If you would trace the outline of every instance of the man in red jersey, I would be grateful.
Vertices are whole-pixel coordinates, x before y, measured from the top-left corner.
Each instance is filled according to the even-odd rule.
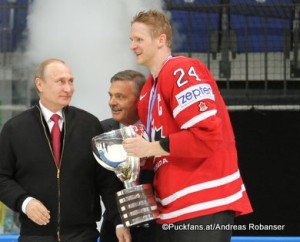
[[[140,119],[147,129],[151,142],[147,141],[141,137],[137,137],[124,140],[124,147],[130,156],[145,157],[155,156],[154,163],[155,176],[154,181],[154,187],[160,213],[160,219],[158,220],[157,241],[166,242],[230,242],[234,217],[252,212],[252,208],[247,195],[238,167],[237,154],[235,140],[227,109],[213,76],[204,64],[197,59],[180,56],[176,57],[171,56],[172,40],[172,30],[168,18],[162,12],[150,10],[138,13],[132,20],[130,36],[131,42],[130,48],[136,56],[137,63],[146,66],[151,73],[140,94],[138,109]]]

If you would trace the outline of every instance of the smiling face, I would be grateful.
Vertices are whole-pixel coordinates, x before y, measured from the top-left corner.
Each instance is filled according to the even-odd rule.
[[[109,105],[111,109],[112,117],[115,120],[127,126],[135,123],[138,121],[137,104],[139,97],[136,90],[135,83],[129,80],[124,80],[120,81],[116,80],[111,83],[109,90],[109,97],[110,95]]]
[[[130,35],[131,43],[130,48],[134,53],[136,56],[136,60],[138,64],[143,65],[149,68],[155,63],[154,60],[158,47],[158,40],[154,38],[151,36],[150,27],[143,23],[136,22],[132,24],[131,29]]]
[[[145,66],[149,69],[152,74],[157,74],[160,69],[162,64],[171,53],[172,43],[172,29],[168,17],[162,12],[154,10],[147,11],[142,11],[137,14],[133,18],[131,22],[130,39],[131,41],[130,48],[136,56],[137,63]]]
[[[40,77],[36,77],[35,82],[37,90],[38,90],[41,102],[44,106],[53,112],[57,112],[69,104],[73,95],[74,91],[74,87],[73,83],[74,79],[71,71],[69,67],[61,62],[55,61],[48,64],[45,68],[43,75]]]

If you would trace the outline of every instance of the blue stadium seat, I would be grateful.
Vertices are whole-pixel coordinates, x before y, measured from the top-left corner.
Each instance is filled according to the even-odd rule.
[[[200,6],[207,5],[205,6],[220,4],[221,2],[221,0],[170,0],[168,1],[173,3],[171,4],[174,6]],[[169,0],[165,0],[167,1]]]
[[[18,239],[19,235],[17,234],[0,234],[0,242],[18,242]]]
[[[26,21],[28,9],[28,4],[29,0],[17,0],[13,1],[5,0],[0,0],[0,52],[12,52],[16,50],[23,38],[23,32],[26,27]]]
[[[217,47],[214,46],[217,45],[218,38],[218,33],[220,25],[220,13],[218,9],[213,5],[220,4],[220,0],[214,0],[204,1],[198,0],[190,1],[176,0],[172,2],[171,18],[174,31],[174,52],[210,52]],[[200,8],[203,6],[212,8],[208,11],[207,9],[203,8],[203,12]],[[183,9],[187,7],[194,7],[194,9]]]
[[[292,9],[286,4],[292,3],[292,0],[266,0],[262,1],[250,0],[230,0],[230,27],[236,35],[237,43],[237,53],[246,52],[276,52],[285,50],[286,37],[292,27]],[[281,7],[285,4],[286,7]]]
[[[28,5],[29,0],[17,0],[17,2],[19,5],[19,7],[15,9],[15,17],[14,21],[13,38],[12,40],[13,46],[14,51],[19,45],[24,38],[24,30],[26,29],[27,25]]]

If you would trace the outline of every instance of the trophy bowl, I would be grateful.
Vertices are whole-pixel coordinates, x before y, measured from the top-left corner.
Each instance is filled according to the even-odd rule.
[[[95,158],[98,163],[105,168],[111,171],[114,171],[116,175],[124,184],[125,189],[122,190],[116,193],[117,204],[121,217],[123,223],[125,227],[132,227],[158,218],[159,214],[157,210],[157,205],[155,201],[151,184],[144,184],[138,185],[138,178],[140,171],[140,160],[138,157],[128,156],[122,145],[124,139],[134,137],[138,134],[147,139],[148,139],[144,126],[140,124],[125,127],[101,134],[92,138],[92,151]]]
[[[126,131],[131,133],[131,130],[125,129],[126,130],[119,129],[104,133],[94,137],[92,140],[92,146],[93,154],[98,163],[105,168],[109,170],[114,171],[119,179],[123,182],[127,181],[127,183],[136,181],[139,173],[140,166],[138,157],[127,156],[127,154],[123,147],[123,138],[126,134],[126,137],[135,137],[130,133],[125,133]]]

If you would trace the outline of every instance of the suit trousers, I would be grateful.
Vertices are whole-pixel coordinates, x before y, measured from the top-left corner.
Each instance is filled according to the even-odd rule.
[[[99,231],[96,229],[85,229],[85,230],[72,233],[63,234],[62,233],[60,242],[97,242],[99,237]],[[21,235],[18,240],[18,242],[58,242],[57,236],[37,236],[25,235]]]
[[[156,227],[155,229],[156,223],[155,221],[151,221],[151,222],[130,228],[131,238],[132,236],[132,242],[155,242],[155,235]],[[118,240],[116,236],[115,231],[116,228],[114,224],[107,220],[104,220],[100,231],[100,242],[118,242]]]

